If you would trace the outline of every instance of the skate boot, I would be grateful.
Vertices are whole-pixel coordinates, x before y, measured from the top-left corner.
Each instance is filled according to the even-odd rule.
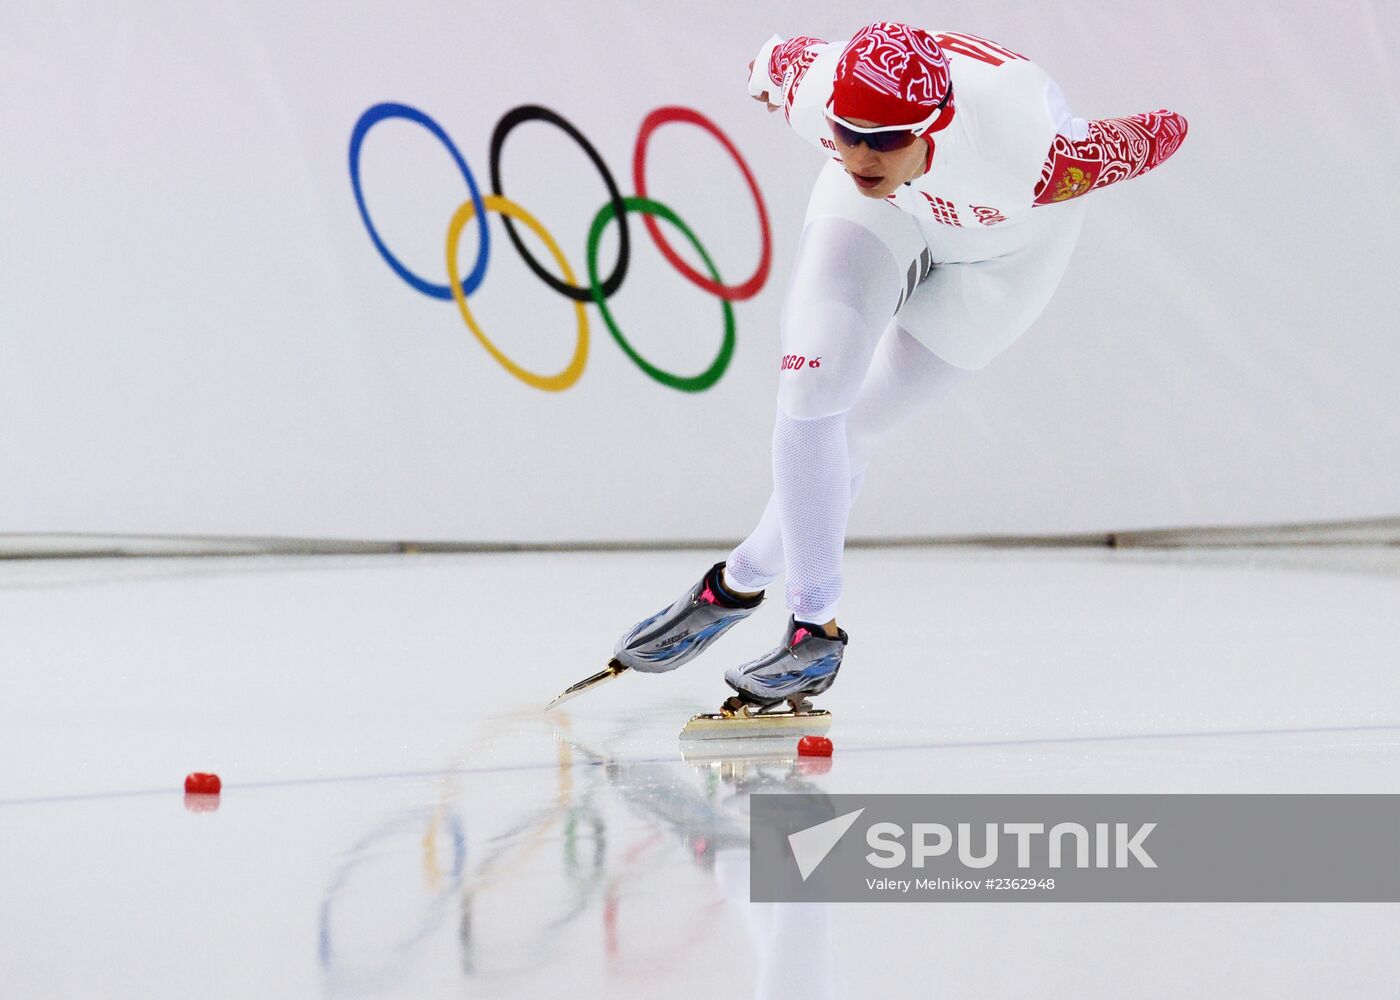
[[[793,702],[794,711],[810,697],[823,693],[834,683],[848,640],[847,632],[840,630],[837,638],[827,638],[821,626],[799,622],[791,618],[783,643],[764,656],[726,671],[725,680],[744,703],[764,707],[786,700]]]
[[[672,670],[700,654],[732,626],[750,615],[764,599],[762,593],[747,599],[736,598],[723,587],[722,572],[725,564],[721,561],[711,568],[701,580],[671,605],[638,624],[619,640],[615,646],[614,659],[625,666],[640,672],[658,673]]]

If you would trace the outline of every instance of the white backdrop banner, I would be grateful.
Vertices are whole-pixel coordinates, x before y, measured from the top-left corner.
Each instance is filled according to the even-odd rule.
[[[779,358],[777,320],[807,195],[824,159],[746,96],[746,64],[771,34],[842,38],[872,17],[922,22],[927,5],[895,0],[863,12],[848,4],[306,3],[3,2],[0,34],[0,533],[58,532],[548,542],[740,537],[759,515],[769,489],[768,452]],[[1085,118],[1171,108],[1190,118],[1190,138],[1159,172],[1090,196],[1085,234],[1056,297],[1034,330],[951,399],[898,435],[873,465],[851,532],[869,537],[1042,533],[1380,517],[1400,513],[1400,442],[1397,437],[1400,182],[1400,4],[1348,0],[1327,6],[1256,1],[1117,6],[952,0],[929,26],[990,36],[1042,64]]]

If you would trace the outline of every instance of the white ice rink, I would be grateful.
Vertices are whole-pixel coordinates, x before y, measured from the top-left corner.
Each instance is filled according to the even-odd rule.
[[[840,682],[820,702],[835,714],[831,768],[790,756],[687,762],[675,739],[683,720],[723,699],[722,669],[774,643],[784,615],[774,600],[696,663],[665,677],[626,677],[547,716],[540,709],[559,689],[602,666],[619,631],[672,598],[722,552],[0,562],[0,998],[589,997],[1312,998],[1400,998],[1400,905],[997,904],[778,906],[747,903],[745,796],[757,790],[937,792],[1400,792],[1400,548],[1176,552],[929,549],[851,551],[842,623],[853,637]],[[218,771],[226,785],[215,812],[186,808],[181,780],[193,770]]]

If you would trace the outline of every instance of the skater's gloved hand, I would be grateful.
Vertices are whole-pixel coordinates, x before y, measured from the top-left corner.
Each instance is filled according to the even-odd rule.
[[[773,113],[779,109],[780,105],[775,105],[770,103],[769,92],[766,90],[758,94],[751,94],[754,100],[764,103],[769,113]],[[749,79],[752,80],[755,61],[751,60],[748,64],[748,69]]]

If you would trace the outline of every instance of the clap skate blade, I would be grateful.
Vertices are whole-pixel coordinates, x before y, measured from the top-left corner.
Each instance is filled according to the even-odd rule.
[[[546,711],[554,708],[564,702],[593,689],[602,684],[618,677],[630,669],[614,658],[610,660],[605,669],[578,682],[568,688],[555,698],[545,707]]]
[[[680,733],[681,740],[741,739],[817,735],[825,735],[832,722],[830,712],[813,708],[806,697],[787,698],[788,709],[781,711],[777,707],[781,702],[762,708],[735,695],[724,702],[719,713],[700,714],[693,716]]]

